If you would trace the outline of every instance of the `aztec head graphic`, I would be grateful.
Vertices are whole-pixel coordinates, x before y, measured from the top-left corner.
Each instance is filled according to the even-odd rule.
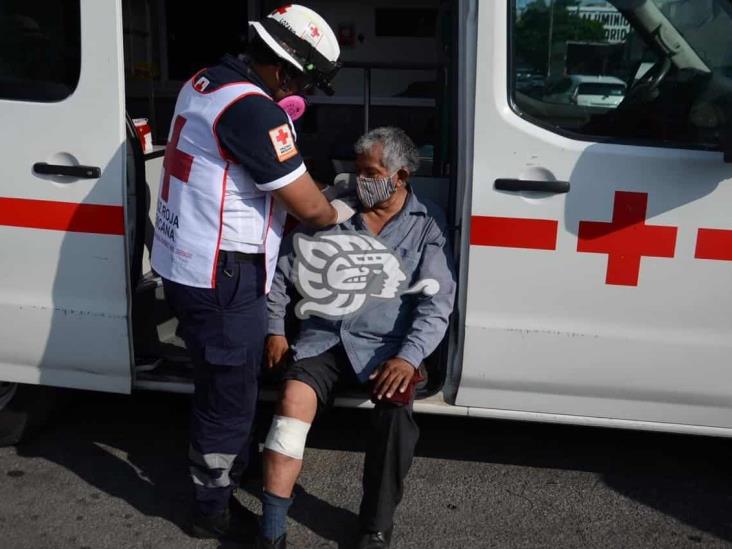
[[[439,291],[439,284],[433,280],[421,281],[409,290],[402,289],[407,277],[397,256],[376,238],[358,233],[342,232],[344,233],[321,234],[310,237],[299,234],[294,238],[295,258],[294,271],[297,289],[303,298],[296,308],[297,317],[304,319],[312,315],[333,319],[343,318],[357,311],[370,299],[392,299],[406,293],[422,293],[433,295]]]

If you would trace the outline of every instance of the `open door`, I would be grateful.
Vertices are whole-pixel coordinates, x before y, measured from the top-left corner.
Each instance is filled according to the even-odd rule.
[[[3,163],[0,198],[0,380],[6,381],[122,392],[129,392],[131,386],[125,239],[125,143],[121,9],[118,1],[84,2],[77,0],[6,0],[0,7],[0,147]]]
[[[471,238],[464,362],[456,404],[493,410],[496,416],[523,417],[533,413],[573,417],[732,428],[729,368],[732,296],[728,286],[732,267],[732,166],[724,163],[719,140],[731,118],[732,82],[729,78],[732,14],[728,1],[614,0],[602,7],[559,1],[534,3],[503,1],[480,3]],[[574,93],[557,93],[563,86],[575,86]]]

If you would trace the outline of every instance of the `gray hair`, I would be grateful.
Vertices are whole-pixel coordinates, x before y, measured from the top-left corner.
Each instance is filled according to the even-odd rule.
[[[419,156],[417,148],[412,140],[402,129],[394,127],[379,127],[368,132],[359,139],[354,147],[356,154],[363,154],[369,152],[378,143],[383,145],[382,164],[391,172],[395,172],[401,169],[406,169],[411,175],[419,168]]]

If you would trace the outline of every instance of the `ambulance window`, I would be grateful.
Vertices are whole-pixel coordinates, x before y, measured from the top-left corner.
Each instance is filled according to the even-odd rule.
[[[538,125],[568,136],[588,140],[600,140],[655,145],[718,149],[732,126],[732,4],[727,0],[616,0],[589,2],[570,0],[514,0],[511,39],[510,87],[512,107],[518,114]]]
[[[80,13],[79,0],[4,0],[0,5],[0,99],[46,102],[60,101],[72,94],[78,83],[80,72]]]

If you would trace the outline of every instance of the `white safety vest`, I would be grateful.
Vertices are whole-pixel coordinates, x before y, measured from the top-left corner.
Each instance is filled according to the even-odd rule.
[[[265,292],[269,292],[274,273],[287,212],[273,197],[271,193],[259,190],[250,174],[221,147],[215,132],[217,120],[230,105],[248,95],[269,96],[260,88],[248,82],[232,83],[207,93],[207,79],[194,77],[183,88],[178,97],[165,156],[157,208],[154,240],[151,261],[153,269],[164,278],[192,287],[215,288],[217,258],[221,249],[264,254],[267,273]],[[227,189],[235,191],[236,211],[224,232],[224,205],[230,210],[231,192],[227,201]],[[290,121],[293,138],[295,134]]]

